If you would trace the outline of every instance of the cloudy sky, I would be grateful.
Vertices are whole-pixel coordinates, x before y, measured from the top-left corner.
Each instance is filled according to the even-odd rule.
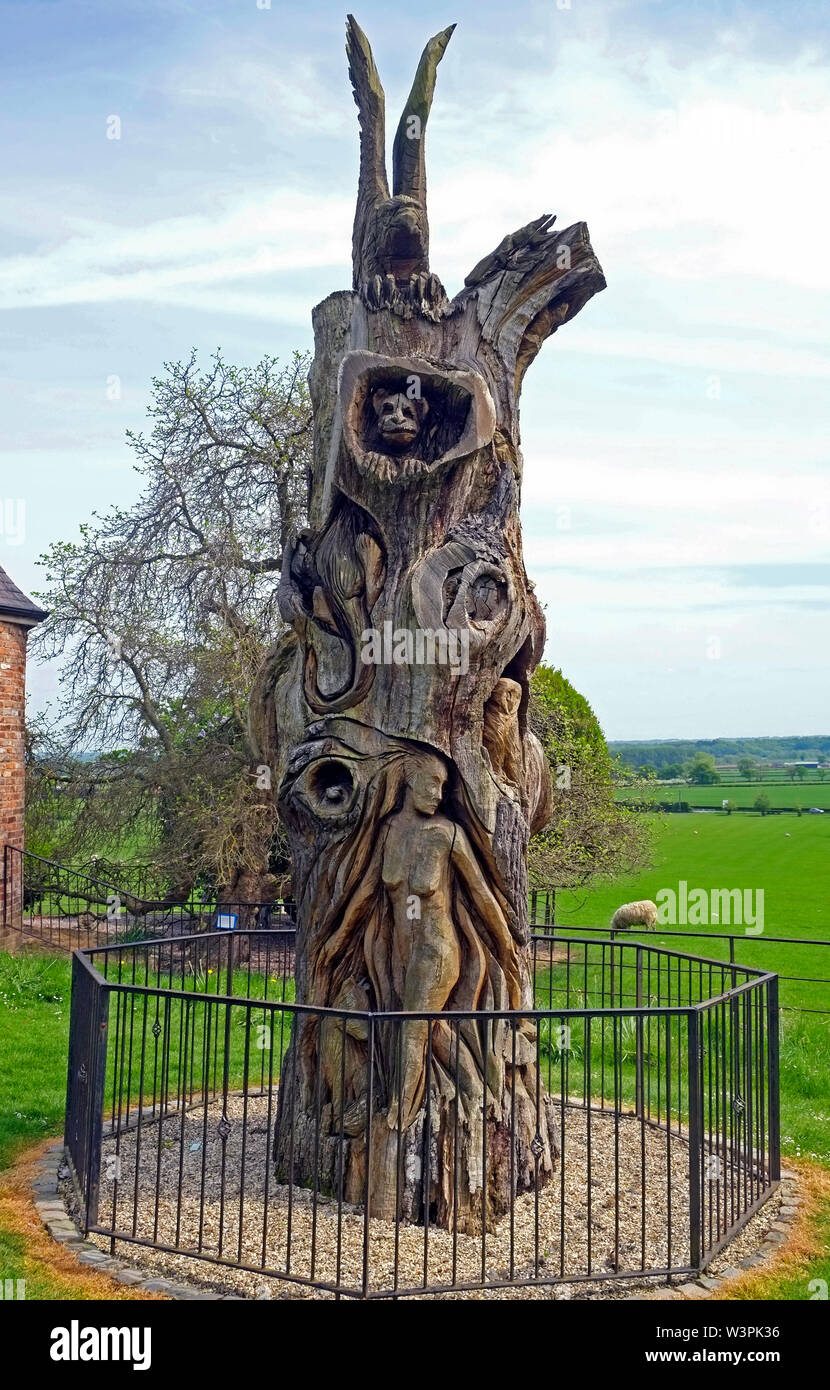
[[[425,38],[454,20],[459,24],[442,64],[427,140],[432,265],[453,295],[471,267],[509,231],[547,210],[563,225],[586,219],[609,286],[545,346],[524,383],[523,412],[525,556],[548,617],[548,655],[591,700],[610,738],[830,732],[830,478],[827,459],[828,157],[830,150],[830,57],[820,3],[645,0],[426,0],[417,6],[362,0],[355,14],[373,42],[393,130]],[[152,375],[196,346],[242,363],[311,346],[310,308],[334,289],[350,286],[350,241],[357,168],[356,120],[343,55],[344,9],[329,0],[29,0],[2,4],[3,197],[0,201],[0,305],[3,309],[0,495],[0,562],[29,592],[39,586],[36,558],[52,540],[71,537],[93,510],[131,502],[138,487],[123,432],[141,427]],[[55,690],[54,671],[33,668],[29,684],[39,704]]]

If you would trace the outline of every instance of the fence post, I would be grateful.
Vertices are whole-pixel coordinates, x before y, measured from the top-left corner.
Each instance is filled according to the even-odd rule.
[[[97,1223],[100,1185],[100,1173],[103,1130],[103,1112],[108,1038],[109,986],[93,979],[93,994],[89,1038],[91,1055],[89,1073],[87,1128],[87,1180],[84,1205],[85,1231]]]
[[[642,1118],[644,1114],[644,1096],[643,1017],[637,1014],[635,1028],[636,1036],[636,1053],[635,1066],[636,1070],[635,1085],[635,1112],[638,1117]],[[639,1010],[643,1005],[643,948],[638,944],[636,948],[636,1006]]]
[[[374,1063],[375,1041],[375,1021],[374,1014],[370,1014],[368,1020],[367,1057],[367,1102],[365,1134],[366,1171],[363,1222],[362,1274],[361,1287],[361,1298],[366,1299],[368,1295],[370,1276],[370,1230],[372,1162],[372,1113],[374,1105]],[[402,1026],[400,1019],[397,1027]]]
[[[779,1043],[779,979],[776,973],[767,980],[768,1095],[770,1181],[779,1181],[781,1174],[780,1145]]]
[[[226,992],[229,997],[233,997],[234,946],[235,930],[226,932],[225,937],[228,942],[228,954],[226,984]],[[217,988],[218,986],[218,970],[217,972]]]
[[[700,1041],[698,1009],[692,1008],[688,1016],[688,1074],[689,1096],[689,1201],[690,1265],[698,1271],[701,1266],[702,1234],[701,1189],[702,1161],[702,1099],[700,1087],[701,1080],[699,1063]]]
[[[22,851],[13,845],[3,844],[2,870],[0,877],[3,900],[0,924],[0,933],[23,931],[23,892]]]

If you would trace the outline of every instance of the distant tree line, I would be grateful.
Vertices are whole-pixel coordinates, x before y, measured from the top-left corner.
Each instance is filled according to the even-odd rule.
[[[713,755],[699,751],[685,763],[669,763],[658,769],[654,764],[644,763],[634,767],[621,762],[617,762],[618,780],[625,784],[640,784],[658,780],[663,781],[682,781],[692,785],[716,785],[723,781],[732,782],[735,778],[723,775],[723,769],[718,769]],[[745,757],[737,762],[737,774],[748,783],[755,781],[760,782],[769,774],[769,767]],[[805,781],[812,771],[814,780],[824,783],[830,775],[830,769],[825,768],[811,769],[801,764],[787,766],[783,771],[792,783]]]
[[[768,764],[774,762],[805,761],[830,762],[830,735],[804,735],[761,738],[719,738],[710,740],[609,741],[609,752],[628,767],[652,766],[661,778],[682,774],[668,771],[688,764],[699,753],[709,754],[718,763],[735,763],[746,758],[755,763]]]

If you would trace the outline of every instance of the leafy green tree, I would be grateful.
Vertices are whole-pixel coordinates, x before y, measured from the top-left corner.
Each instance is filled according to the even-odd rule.
[[[615,767],[596,716],[587,700],[569,683],[560,670],[541,664],[531,678],[530,725],[541,741],[550,764],[554,789],[554,809],[550,824],[531,840],[529,851],[529,877],[533,886],[577,887],[598,879],[638,872],[651,860],[653,837],[653,819],[634,812],[614,799]]]
[[[759,812],[763,818],[772,808],[771,799],[767,793],[761,791],[756,798],[753,804],[753,808]]]
[[[751,781],[755,774],[756,766],[752,759],[747,757],[742,757],[737,764],[737,771],[747,782]]]
[[[703,752],[699,752],[688,763],[686,773],[689,782],[696,785],[716,785],[720,780],[713,755]]]
[[[684,774],[683,765],[679,763],[667,763],[661,770],[661,777],[665,780],[669,781],[681,779]]]

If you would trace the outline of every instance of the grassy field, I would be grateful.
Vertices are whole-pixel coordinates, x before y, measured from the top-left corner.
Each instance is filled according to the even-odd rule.
[[[778,768],[770,767],[764,764],[758,763],[756,777],[760,777],[764,783],[774,783],[785,782],[789,784],[794,780],[790,769],[782,767]],[[745,781],[738,771],[736,764],[716,763],[717,769],[724,782],[740,782]],[[813,768],[806,769],[805,782],[822,782],[819,771]],[[829,775],[825,769],[825,779]]]
[[[0,1167],[8,1166],[22,1148],[61,1130],[65,1100],[71,968],[67,956],[19,958],[0,952],[0,1016],[2,1020],[2,1045],[0,1049]]]
[[[615,907],[622,901],[655,897],[661,887],[676,887],[680,878],[695,886],[764,889],[765,935],[807,935],[830,938],[830,817],[762,817],[758,814],[740,816],[720,814],[662,816],[654,865],[638,876],[575,893],[561,892],[557,900],[557,921],[564,923],[607,924]]]
[[[46,1138],[63,1133],[71,984],[71,959],[66,955],[12,955],[0,952],[0,1209],[0,1278],[26,1281],[27,1299],[56,1299],[128,1297],[128,1293],[72,1266],[71,1256],[57,1250],[27,1210],[24,1184],[8,1181],[10,1168],[22,1152]],[[242,1087],[246,1069],[254,1085],[259,1083],[262,1054],[246,1049],[246,1010],[234,1008],[232,1012],[230,1088]],[[264,998],[267,984],[262,975],[238,973],[234,992]],[[112,1009],[106,1088],[107,1113],[112,1110],[116,1009]],[[292,981],[287,988],[271,983],[267,994],[290,1001],[294,996]],[[274,1074],[279,1073],[279,1059],[288,1041],[279,1037],[278,1025],[275,1034]],[[168,1005],[171,1037],[177,1036],[180,1004]],[[145,1081],[145,1101],[153,1097],[149,1067]],[[196,1026],[191,1039],[198,1051],[202,1036]],[[123,1089],[116,1103],[124,1106],[128,1098]],[[197,988],[212,988],[210,982],[197,980]],[[171,1058],[170,1076],[176,1078],[175,1060]],[[137,1086],[133,1085],[131,1100],[139,1100]]]
[[[752,809],[758,794],[767,794],[772,807],[793,808],[801,807],[805,812],[811,807],[820,807],[830,814],[830,783],[802,785],[783,782],[748,783],[742,781],[731,784],[722,783],[711,786],[661,785],[650,784],[639,788],[619,788],[616,795],[618,800],[640,803],[676,803],[682,800],[694,807],[709,807],[721,809],[723,799],[731,801],[736,808]]]
[[[28,1202],[28,1172],[11,1167],[22,1152],[62,1132],[65,1100],[71,966],[66,956],[23,959],[0,952],[0,1200],[0,1278],[25,1281],[27,1300],[128,1299],[134,1293],[78,1265],[67,1248],[56,1246]]]

